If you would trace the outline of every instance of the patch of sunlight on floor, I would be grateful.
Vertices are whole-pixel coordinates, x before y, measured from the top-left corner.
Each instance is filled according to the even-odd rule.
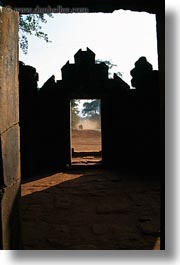
[[[21,185],[22,189],[21,196],[23,196],[31,194],[35,192],[37,192],[45,190],[49,188],[57,185],[66,181],[78,178],[82,176],[82,174],[78,173],[72,175],[72,174],[61,173],[57,173],[43,178],[38,179],[37,177],[35,180],[35,178],[28,182]]]
[[[153,250],[160,250],[160,238],[158,237],[155,243]]]

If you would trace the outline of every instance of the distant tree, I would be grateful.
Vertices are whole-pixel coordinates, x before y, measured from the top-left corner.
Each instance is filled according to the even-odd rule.
[[[97,58],[96,63],[105,63],[109,68],[110,69],[111,69],[116,66],[118,65],[115,64],[111,62],[113,61],[109,60],[102,60],[98,59]]]
[[[116,75],[120,77],[122,77],[124,75],[120,72],[116,72]]]
[[[24,54],[27,54],[28,52],[28,35],[33,35],[44,40],[46,42],[51,42],[48,37],[48,36],[49,35],[42,31],[42,26],[40,26],[44,23],[45,25],[47,22],[46,17],[45,19],[45,14],[31,14],[27,15],[20,15],[19,20],[19,43],[20,47]],[[52,17],[53,17],[52,14],[46,14],[47,16]]]
[[[72,100],[71,101],[71,123],[72,129],[75,129],[76,125],[79,121],[80,118],[78,114],[79,114],[79,108],[78,110],[79,100],[74,99]]]
[[[79,113],[78,107],[79,103],[80,100],[76,99],[72,99],[71,102],[71,108],[72,108],[74,112]]]
[[[110,60],[102,60],[98,59],[97,58],[96,63],[104,63],[108,66],[110,70],[114,67],[118,66],[115,64]],[[116,72],[116,75],[120,77],[122,77],[122,73],[120,72]]]
[[[97,115],[99,115],[100,111],[100,100],[96,99],[97,100],[94,100],[90,102],[85,102],[83,105],[82,113],[84,116],[91,117]]]

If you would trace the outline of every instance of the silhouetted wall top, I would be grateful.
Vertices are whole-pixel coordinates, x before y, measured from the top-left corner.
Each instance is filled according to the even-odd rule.
[[[95,63],[95,53],[92,51],[87,47],[87,50],[86,51],[82,51],[82,49],[79,49],[77,53],[74,55],[75,63],[75,64],[80,65],[84,66],[82,65],[86,64],[84,65],[91,65]]]
[[[135,63],[135,68],[133,68],[130,72],[132,77],[133,77],[131,81],[133,87],[137,88],[144,87],[145,84],[148,85],[148,82],[152,80],[149,79],[152,77],[153,69],[152,65],[147,61],[146,57],[140,57]]]
[[[20,92],[22,89],[22,93],[27,95],[31,95],[36,94],[38,89],[36,88],[38,87],[37,83],[39,80],[39,75],[36,71],[36,68],[32,67],[33,66],[26,65],[21,61],[19,61],[19,82],[24,85],[20,86]],[[24,90],[24,86],[26,87]]]
[[[69,61],[61,68],[62,74],[62,80],[65,81],[87,81],[94,80],[92,81],[99,80],[107,80],[108,78],[108,66],[104,63],[102,63],[96,64],[95,59],[95,53],[88,48],[86,49],[88,50],[84,51],[83,52],[80,48],[78,51],[74,56],[75,64],[70,64]]]

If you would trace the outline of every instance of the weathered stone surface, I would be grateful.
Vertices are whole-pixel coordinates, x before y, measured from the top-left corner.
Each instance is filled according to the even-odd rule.
[[[96,213],[99,214],[116,214],[127,213],[129,210],[129,206],[127,202],[119,202],[121,203],[111,204],[107,203],[99,205],[98,206],[96,210]]]
[[[10,249],[20,249],[21,244],[20,239],[20,221],[19,223],[20,216],[19,209],[18,204],[19,206],[20,190],[20,182],[17,182],[12,185],[7,187],[3,190],[3,197],[1,202],[2,220],[2,224],[3,244],[3,249],[9,250]]]
[[[6,186],[10,185],[15,181],[20,179],[20,157],[19,130],[19,126],[15,125],[1,135],[2,148],[2,152],[3,166],[4,183]]]
[[[2,188],[3,184],[3,168],[2,155],[2,151],[1,140],[1,136],[0,139],[0,190]]]
[[[0,111],[1,115],[0,128],[0,134],[19,122],[19,108],[18,85],[18,12],[5,12],[3,8],[0,11]]]
[[[0,224],[0,231],[2,231],[2,249],[20,249],[21,244],[19,208],[20,188],[20,156],[19,118],[19,107],[18,84],[18,13],[9,9],[7,13],[4,8],[0,8],[0,146],[0,171],[1,177],[0,185],[1,183],[0,214],[1,219]]]

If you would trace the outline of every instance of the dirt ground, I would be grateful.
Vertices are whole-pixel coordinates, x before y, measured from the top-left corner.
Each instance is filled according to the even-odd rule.
[[[77,152],[93,152],[91,151],[97,152],[101,151],[102,147],[101,146],[101,131],[99,130],[72,130],[72,148],[74,148],[74,151]]]
[[[102,152],[101,139],[101,131],[99,130],[93,130],[87,129],[89,130],[82,129],[84,130],[72,130],[72,139],[71,137],[72,142],[73,154],[72,152],[71,163],[73,165],[81,165],[85,164],[92,165],[96,165],[102,161],[102,155],[101,150]]]
[[[121,176],[117,173],[99,169],[85,169],[59,173],[45,177],[40,179],[36,178],[32,179],[28,182],[22,184],[22,225],[24,249],[73,249],[77,250],[92,249],[154,249],[158,250],[160,247],[160,189],[158,181],[146,181],[142,179],[135,179]]]
[[[25,250],[94,250],[103,250],[107,249],[114,250],[160,250],[160,185],[158,180],[154,178],[122,176],[118,172],[106,170],[101,168],[87,167],[82,168],[78,167],[69,170],[65,172],[32,178],[22,183],[22,197],[21,204],[23,244]],[[93,144],[90,145],[88,140],[82,142],[87,151],[92,151],[92,146],[96,145],[96,151],[99,151],[99,143],[98,132],[88,132],[89,137],[96,135],[93,140]],[[78,131],[78,137],[73,138],[78,140],[74,144],[75,149],[82,151],[81,147],[78,147],[78,141],[82,140],[82,135],[86,132]]]

